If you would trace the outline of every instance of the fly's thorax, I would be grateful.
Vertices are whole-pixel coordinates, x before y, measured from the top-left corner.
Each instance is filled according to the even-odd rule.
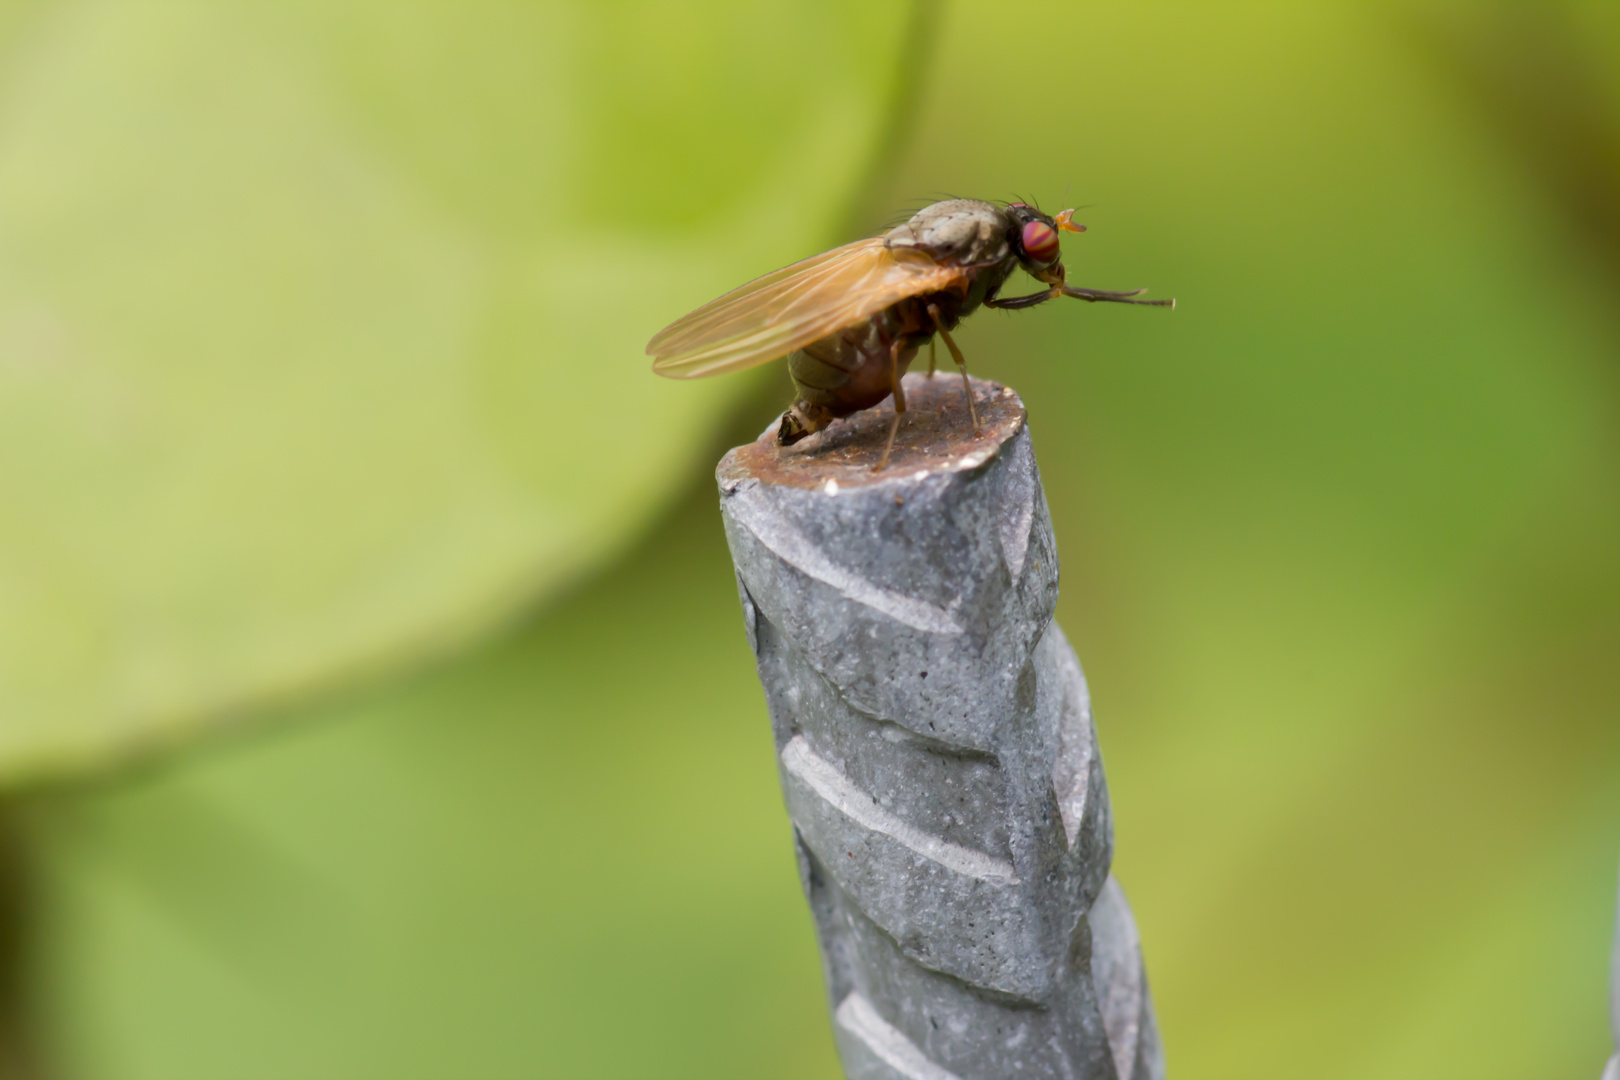
[[[884,239],[890,248],[911,248],[927,254],[941,262],[956,265],[980,265],[1002,262],[1012,256],[1008,242],[1010,220],[1002,209],[988,202],[959,199],[935,203],[921,210],[908,221],[887,233]]]
[[[958,318],[964,317],[979,308],[989,296],[997,294],[1017,266],[1017,258],[1009,253],[1008,257],[993,265],[976,270],[972,275],[967,293],[960,307]]]
[[[912,298],[895,305],[895,309],[904,311],[910,305],[911,325],[923,328],[923,338],[931,336],[932,318],[927,309],[931,305],[938,309],[940,320],[947,331],[954,330],[961,321],[981,307],[987,298],[997,294],[1019,264],[1016,257],[1011,252],[999,262],[975,267],[967,272],[965,289],[952,289]]]

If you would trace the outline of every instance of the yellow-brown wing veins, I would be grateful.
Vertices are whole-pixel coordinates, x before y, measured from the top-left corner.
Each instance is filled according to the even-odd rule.
[[[964,268],[943,265],[915,249],[890,249],[879,236],[842,246],[761,277],[691,312],[656,335],[646,348],[656,373],[673,378],[694,378],[738,370],[775,359],[866,318],[907,297],[944,289],[965,281]]]

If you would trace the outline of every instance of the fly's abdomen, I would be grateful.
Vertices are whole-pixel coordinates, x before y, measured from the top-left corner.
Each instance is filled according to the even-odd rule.
[[[916,351],[917,343],[911,339],[899,304],[812,343],[788,356],[788,368],[801,400],[828,409],[832,417],[841,417],[879,403],[891,392],[890,345],[897,338],[906,338],[899,359],[902,373]]]
[[[886,350],[878,339],[877,316],[818,340],[791,354],[788,359],[788,370],[802,399],[831,407],[836,405],[846,388],[873,356]]]
[[[920,345],[932,335],[918,329],[925,325],[923,299],[912,297],[800,349],[788,356],[788,369],[798,395],[785,415],[777,440],[787,446],[841,418],[880,403],[892,392],[894,375],[903,374]],[[896,371],[891,371],[891,345],[897,340],[901,341]]]

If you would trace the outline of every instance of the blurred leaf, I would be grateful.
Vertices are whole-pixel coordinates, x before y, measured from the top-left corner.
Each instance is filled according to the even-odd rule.
[[[159,769],[72,796],[56,795],[20,817],[34,860],[33,1008],[49,1066],[57,1076],[177,1080],[331,1077],[811,1078],[837,1076],[811,923],[803,901],[762,705],[711,490],[707,483],[628,560],[521,631],[428,673],[301,713],[251,739],[168,757]]]
[[[677,385],[650,377],[641,346],[657,328],[691,306],[825,242],[860,179],[890,96],[903,8],[849,4],[378,4],[50,3],[10,9],[0,25],[0,719],[0,780],[14,782],[92,765],[183,734],[252,705],[435,650],[485,628],[616,551],[700,462],[716,416],[750,385],[746,379]]]

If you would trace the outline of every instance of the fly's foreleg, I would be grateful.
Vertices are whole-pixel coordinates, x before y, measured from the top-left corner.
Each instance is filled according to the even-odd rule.
[[[969,380],[964,357],[953,339],[945,328],[937,304],[929,303],[927,309],[938,335],[943,338],[962,375],[964,390],[966,396],[975,437],[980,437],[981,431],[976,410],[971,384]]]
[[[881,471],[888,463],[902,416],[906,410],[906,406],[898,361],[899,354],[904,345],[904,338],[896,338],[890,345],[890,361],[891,383],[894,406],[894,416],[882,456],[872,471]]]
[[[1146,288],[1127,291],[1113,291],[1066,286],[1062,286],[1061,291],[1063,295],[1091,302],[1114,302],[1150,306],[1161,306],[1175,308],[1175,299],[1139,299],[1140,294],[1147,292]]]
[[[1056,287],[1037,293],[1003,299],[992,298],[985,301],[984,306],[997,309],[1008,310],[1022,309],[1032,307],[1061,295],[1063,291],[1061,287]]]

